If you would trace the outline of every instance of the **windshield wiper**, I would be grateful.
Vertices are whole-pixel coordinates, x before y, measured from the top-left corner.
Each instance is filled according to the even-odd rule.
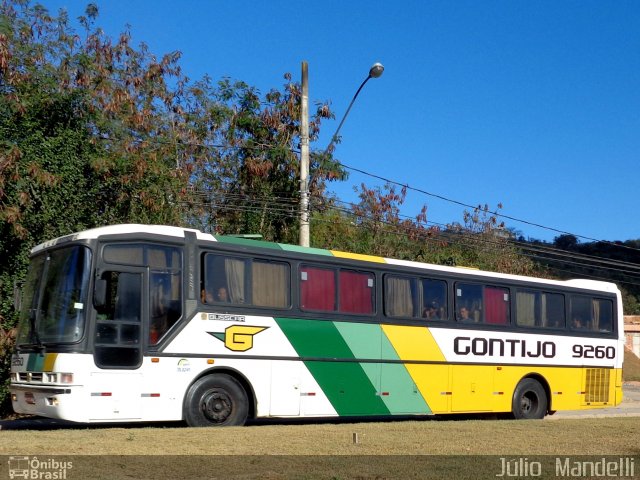
[[[38,332],[36,326],[36,317],[37,309],[30,309],[29,313],[30,333],[30,339],[32,344],[36,346],[38,350],[44,351],[45,347],[41,340]]]

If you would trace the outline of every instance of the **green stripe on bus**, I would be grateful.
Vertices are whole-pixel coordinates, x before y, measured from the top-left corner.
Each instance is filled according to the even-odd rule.
[[[247,238],[230,236],[215,236],[216,240],[222,243],[226,243],[243,246],[265,248],[281,250],[292,252],[328,256],[333,256],[333,254],[328,250],[323,249],[286,244],[269,242]]]
[[[427,414],[432,412],[409,373],[405,365],[397,363],[387,363],[382,365],[382,387],[383,393],[388,391],[389,395],[382,397],[392,414]],[[385,360],[401,360],[390,341],[383,332],[382,337],[382,358]]]
[[[216,240],[222,243],[227,243],[236,245],[247,246],[253,248],[265,248],[281,250],[280,246],[276,243],[268,242],[260,240],[256,240],[248,238],[237,237],[231,236],[215,236]]]
[[[283,318],[275,318],[278,324],[300,357],[308,358],[316,358],[319,360],[308,360],[304,362],[307,367],[339,415],[384,415],[390,413],[379,396],[375,386],[370,380],[362,365],[352,361],[355,357],[333,322]]]
[[[43,354],[33,353],[29,355],[27,366],[27,371],[35,372],[42,371],[44,363],[45,358]]]
[[[404,364],[383,362],[363,362],[361,366],[374,386],[385,405],[392,414],[427,413],[431,412]],[[334,322],[336,327],[357,359],[400,361],[397,353],[379,325],[358,323]]]
[[[328,250],[310,247],[304,247],[296,245],[284,244],[279,243],[278,245],[284,250],[298,253],[312,254],[316,255],[333,256],[333,254]]]
[[[355,323],[335,322],[334,325],[356,359],[376,359],[380,358],[380,350],[381,330],[378,325]],[[380,364],[376,362],[367,362],[359,364],[378,394],[380,391]]]

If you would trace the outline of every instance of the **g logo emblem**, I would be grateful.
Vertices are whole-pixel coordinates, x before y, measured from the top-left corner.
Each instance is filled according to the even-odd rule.
[[[247,351],[253,348],[253,337],[257,334],[268,328],[269,327],[262,327],[242,325],[234,325],[226,328],[224,333],[207,332],[224,342],[226,348],[232,351],[241,352]]]

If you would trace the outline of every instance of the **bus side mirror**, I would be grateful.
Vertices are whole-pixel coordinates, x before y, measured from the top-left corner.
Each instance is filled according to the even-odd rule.
[[[107,279],[97,278],[94,285],[93,305],[97,309],[104,307],[106,305],[107,283]]]

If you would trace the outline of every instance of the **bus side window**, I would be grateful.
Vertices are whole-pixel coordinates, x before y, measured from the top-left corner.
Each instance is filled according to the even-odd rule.
[[[532,328],[542,328],[563,329],[565,326],[565,308],[564,295],[556,293],[543,292],[532,290],[516,290],[516,322],[518,326]]]
[[[415,290],[415,279],[409,277],[405,277],[386,275],[384,278],[384,304],[385,314],[390,317],[414,317]]]
[[[304,310],[326,311],[331,312],[336,310],[336,273],[334,269],[309,266],[302,266],[299,273],[300,299],[300,307]]]
[[[372,314],[374,311],[375,297],[374,274],[367,272],[363,272],[341,269],[339,272],[339,311],[343,313],[362,314]]]
[[[465,323],[475,323],[482,322],[482,311],[483,307],[482,300],[482,294],[483,288],[481,285],[471,284],[466,284],[458,283],[456,286],[456,297],[455,301],[456,317],[457,321]]]
[[[423,305],[422,312],[422,317],[431,320],[448,320],[447,303],[447,286],[446,282],[439,280],[421,279]]]
[[[242,258],[229,257],[210,253],[206,253],[204,256],[202,276],[204,280],[201,292],[201,299],[203,303],[211,304],[216,303],[246,304],[246,295],[247,281],[250,274],[247,267],[247,260]]]
[[[486,286],[484,290],[485,316],[485,322],[488,324],[507,325],[509,322],[510,311],[509,290],[505,288]]]
[[[252,292],[252,305],[257,306],[280,308],[287,308],[290,304],[290,267],[288,263],[278,262],[254,260],[251,262]]]
[[[611,332],[613,329],[613,301],[608,300],[593,299],[593,326],[595,330],[602,332]]]
[[[571,328],[574,330],[591,330],[591,307],[592,301],[589,297],[578,295],[572,295],[570,299],[570,314]]]

